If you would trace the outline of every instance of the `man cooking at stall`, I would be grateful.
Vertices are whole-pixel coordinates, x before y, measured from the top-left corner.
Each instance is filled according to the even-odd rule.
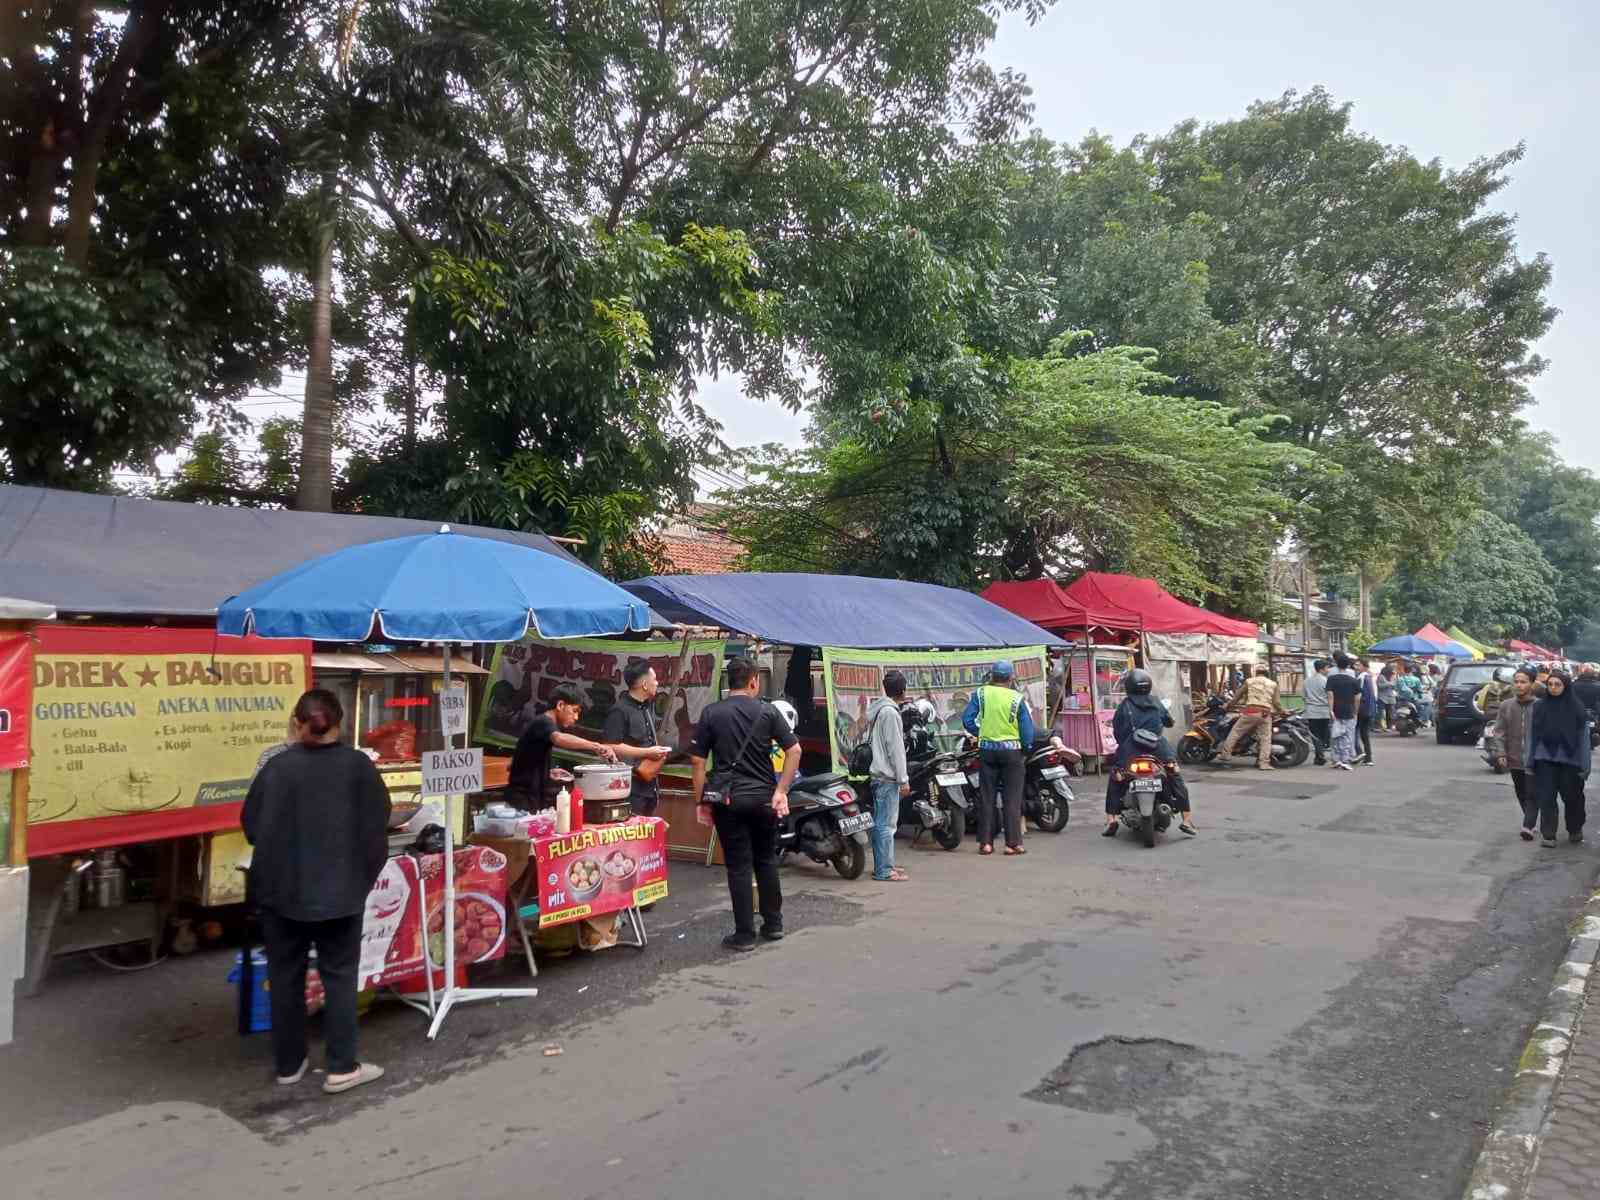
[[[545,797],[552,747],[592,754],[614,763],[618,757],[616,751],[611,747],[568,732],[580,719],[583,709],[582,697],[574,685],[563,683],[552,690],[549,709],[535,716],[519,738],[509,769],[508,800],[530,812],[550,807],[552,802]]]
[[[669,747],[659,744],[655,703],[659,686],[655,670],[646,662],[636,660],[623,669],[623,681],[628,691],[607,712],[603,735],[620,759],[633,761],[634,769],[630,802],[634,814],[652,816],[656,812],[659,796],[655,771],[651,770],[647,779],[641,771],[642,764],[648,763],[657,768],[671,752]]]

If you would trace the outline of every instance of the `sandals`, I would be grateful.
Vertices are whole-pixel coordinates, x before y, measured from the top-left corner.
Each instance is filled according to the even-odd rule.
[[[1017,846],[1007,846],[1005,852],[1006,856],[1018,856],[1026,853],[1025,847]]]
[[[890,875],[878,880],[880,882],[893,882],[908,881],[909,877],[904,871],[897,867],[892,870]]]
[[[979,848],[980,855],[992,855],[994,852],[994,848],[992,844],[982,844]]]
[[[1116,838],[1118,831],[1118,824],[1107,824],[1103,830],[1101,836],[1108,838]]]
[[[329,1076],[321,1089],[327,1094],[338,1094],[377,1080],[383,1076],[384,1068],[370,1063],[360,1063],[354,1073],[339,1077]]]

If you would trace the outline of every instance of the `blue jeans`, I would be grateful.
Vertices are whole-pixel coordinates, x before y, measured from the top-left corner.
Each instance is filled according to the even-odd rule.
[[[898,783],[873,777],[871,781],[873,800],[873,826],[871,839],[874,858],[874,880],[887,880],[894,868],[894,840],[898,822],[900,795]]]

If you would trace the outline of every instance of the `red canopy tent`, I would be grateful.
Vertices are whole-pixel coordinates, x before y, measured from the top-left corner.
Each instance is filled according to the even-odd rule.
[[[1508,649],[1523,654],[1546,660],[1560,658],[1561,656],[1547,649],[1519,639],[1511,639],[1506,644]]]
[[[1252,639],[1258,638],[1258,627],[1254,623],[1226,617],[1181,601],[1152,580],[1125,575],[1089,572],[1064,589],[1066,599],[1092,611],[1121,611],[1136,613],[1143,631],[1149,633],[1197,633]]]
[[[1139,630],[1140,619],[1137,613],[1112,605],[1087,606],[1071,598],[1053,580],[1042,580],[994,582],[981,593],[982,598],[1052,632],[1085,631],[1095,628],[1110,630]]]

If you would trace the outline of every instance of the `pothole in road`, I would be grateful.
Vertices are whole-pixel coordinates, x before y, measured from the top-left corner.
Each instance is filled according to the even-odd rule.
[[[1112,1035],[1078,1046],[1066,1060],[1043,1078],[1037,1087],[1024,1094],[1026,1098],[1093,1113],[1139,1112],[1170,1105],[1176,1098],[1195,1089],[1206,1072],[1208,1053],[1196,1046],[1158,1038],[1134,1038]]]

